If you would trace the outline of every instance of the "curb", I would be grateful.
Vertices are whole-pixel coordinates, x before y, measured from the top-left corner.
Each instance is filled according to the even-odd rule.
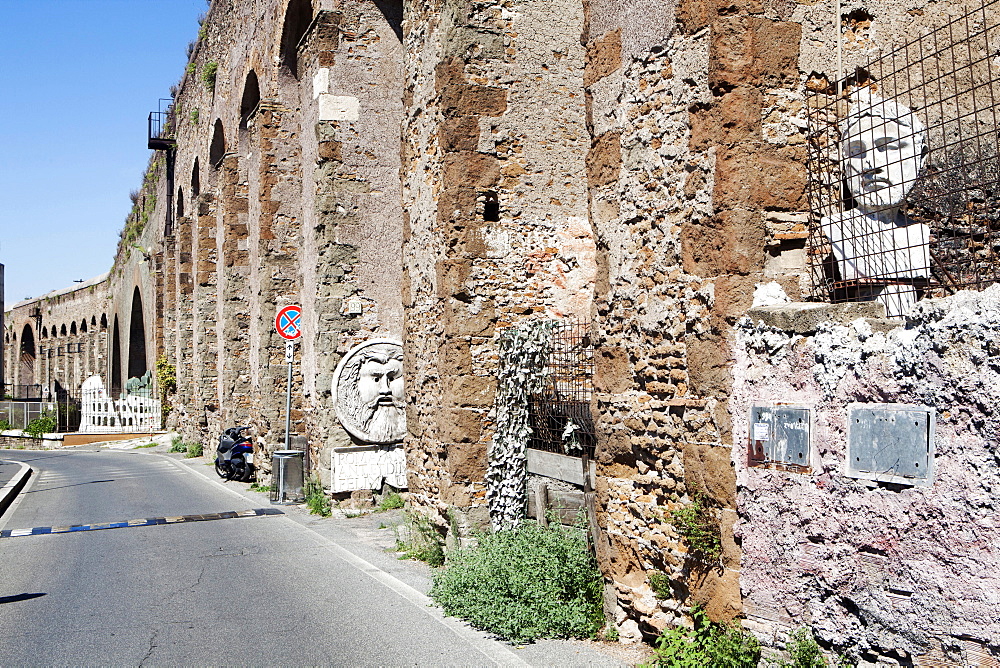
[[[32,473],[31,467],[22,462],[11,462],[20,464],[21,469],[0,491],[0,516],[3,515],[22,489]]]

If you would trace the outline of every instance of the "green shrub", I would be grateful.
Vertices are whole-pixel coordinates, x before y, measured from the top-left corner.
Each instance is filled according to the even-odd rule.
[[[203,445],[200,443],[186,443],[186,458],[192,458],[199,457],[203,455]]]
[[[760,644],[752,634],[734,626],[711,622],[701,607],[695,606],[690,612],[695,624],[693,629],[676,628],[665,630],[656,641],[653,666],[664,668],[755,668],[760,660],[761,653]]]
[[[718,561],[722,554],[721,539],[721,531],[718,518],[712,508],[710,508],[703,493],[694,491],[692,503],[682,508],[671,512],[669,521],[681,536],[692,554],[697,557],[709,562]]]
[[[650,585],[655,595],[662,600],[667,600],[673,597],[673,589],[671,586],[671,581],[669,575],[661,571],[653,571],[648,577]]]
[[[306,481],[304,488],[305,502],[311,513],[326,517],[331,516],[332,512],[330,499],[326,494],[320,481],[317,477],[313,476]]]
[[[822,654],[821,650],[810,629],[804,628],[799,628],[791,634],[786,649],[792,661],[779,661],[773,665],[777,668],[826,668],[829,664]],[[842,657],[838,665],[843,666],[851,665]]]
[[[387,495],[377,507],[378,512],[396,509],[403,508],[404,502],[400,494],[396,492],[392,492]]]
[[[518,527],[480,536],[476,547],[459,551],[449,558],[447,567],[435,576],[431,596],[449,615],[463,618],[475,627],[515,642],[529,642],[539,638],[594,637],[605,622],[602,607],[602,578],[582,530],[555,525],[545,528],[532,521],[524,521]]]
[[[210,91],[214,90],[217,76],[218,66],[218,62],[213,61],[203,64],[201,72],[201,79],[206,89]]]
[[[4,419],[0,421],[0,431],[11,430],[13,427],[9,420]]]
[[[402,541],[397,537],[396,549],[404,553],[401,558],[423,561],[434,567],[440,567],[445,563],[444,544],[440,534],[430,519],[419,513],[412,512],[406,514],[406,523],[407,541]]]
[[[24,433],[34,438],[40,438],[43,434],[55,432],[57,425],[55,416],[49,412],[43,412],[39,417],[29,422],[25,428]]]
[[[177,435],[172,438],[171,445],[168,452],[175,453],[182,453],[187,451],[187,445],[182,440],[181,436]]]

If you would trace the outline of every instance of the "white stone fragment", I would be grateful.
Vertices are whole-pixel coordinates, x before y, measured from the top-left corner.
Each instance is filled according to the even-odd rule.
[[[319,120],[323,121],[326,120],[337,121],[346,120],[353,121],[359,119],[360,106],[358,98],[351,96],[339,96],[326,93],[319,94]]]

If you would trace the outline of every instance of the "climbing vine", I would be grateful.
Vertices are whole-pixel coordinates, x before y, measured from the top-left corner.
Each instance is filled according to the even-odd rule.
[[[156,362],[156,374],[161,398],[162,416],[164,422],[171,411],[172,405],[168,396],[175,392],[177,387],[176,374],[176,369],[175,365],[170,363],[165,356],[161,355]]]
[[[494,405],[495,429],[489,453],[489,462],[486,476],[487,498],[494,529],[515,528],[525,513],[527,472],[526,463],[526,449],[531,433],[529,418],[529,397],[544,390],[546,378],[545,370],[552,344],[552,336],[555,323],[551,321],[539,321],[504,330],[499,336],[498,383]]]

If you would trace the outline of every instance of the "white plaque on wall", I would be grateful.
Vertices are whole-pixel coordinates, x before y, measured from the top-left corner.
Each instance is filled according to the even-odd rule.
[[[372,446],[334,448],[332,454],[332,492],[338,492],[381,489],[384,482],[398,489],[407,488],[405,451],[402,446]]]

